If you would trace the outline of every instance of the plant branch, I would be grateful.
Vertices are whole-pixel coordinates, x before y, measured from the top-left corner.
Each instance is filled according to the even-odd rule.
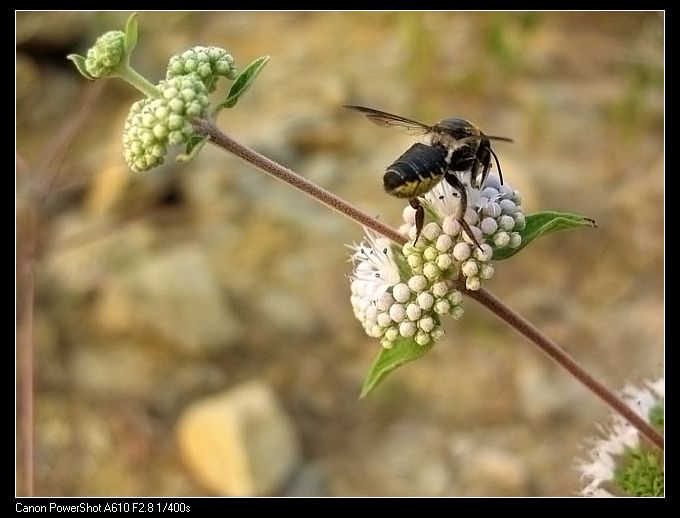
[[[408,239],[391,227],[368,215],[353,205],[327,190],[304,178],[290,169],[283,166],[255,151],[237,142],[222,132],[212,123],[204,119],[196,119],[194,123],[195,128],[201,135],[209,137],[211,142],[225,150],[232,153],[244,161],[295,187],[342,214],[366,227],[370,228],[400,244],[404,244]]]
[[[535,344],[543,352],[571,374],[615,411],[631,423],[650,442],[661,449],[664,449],[664,438],[619,398],[587,372],[566,352],[555,342],[544,334],[534,325],[518,313],[506,305],[493,294],[483,288],[477,291],[464,290],[467,295],[485,307]]]
[[[121,64],[111,77],[118,77],[124,80],[144,94],[147,98],[159,98],[161,95],[157,87],[151,83],[134,69],[127,64]]]
[[[461,287],[461,291],[481,304],[528,338],[546,354],[571,374],[597,396],[639,430],[639,432],[653,444],[663,449],[663,438],[611,391],[598,382],[553,341],[542,333],[533,325],[486,290],[471,291]],[[309,181],[293,171],[279,164],[229,137],[208,120],[196,119],[193,124],[198,133],[209,138],[213,144],[235,155],[242,160],[293,186],[364,226],[370,228],[401,245],[407,242],[407,238],[392,228],[365,213],[337,196]]]
[[[23,301],[20,312],[20,321],[17,334],[17,355],[19,380],[20,426],[23,443],[21,461],[24,473],[25,496],[33,496],[35,487],[34,466],[35,431],[34,416],[34,356],[33,315],[35,295],[35,258],[37,243],[37,229],[36,214],[31,212],[27,216],[27,234],[25,242],[18,250],[17,265],[18,288],[23,290]]]

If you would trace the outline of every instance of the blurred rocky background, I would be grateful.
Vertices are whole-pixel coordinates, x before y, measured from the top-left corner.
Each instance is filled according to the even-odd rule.
[[[121,133],[129,105],[140,95],[121,80],[92,84],[80,77],[64,56],[84,52],[101,32],[122,27],[129,13],[20,13],[16,15],[18,344],[32,328],[35,345],[35,488],[38,495],[573,495],[580,485],[574,465],[582,441],[607,414],[607,408],[511,330],[470,300],[463,320],[446,322],[447,337],[426,357],[397,371],[368,400],[357,400],[363,377],[379,348],[353,317],[349,299],[347,243],[362,239],[361,227],[209,145],[193,163],[168,163],[146,174],[131,174],[122,158]],[[659,13],[387,13],[140,13],[140,39],[132,61],[153,82],[161,78],[170,55],[197,44],[224,46],[242,66],[260,55],[272,55],[270,63],[235,109],[222,112],[217,124],[232,135],[396,226],[404,204],[382,192],[383,171],[414,139],[371,124],[340,105],[363,104],[429,122],[456,115],[475,121],[488,133],[513,137],[515,144],[495,144],[506,179],[523,193],[525,210],[566,210],[596,218],[600,228],[549,236],[500,266],[487,287],[539,326],[611,388],[660,374],[663,367],[663,15]],[[23,495],[24,402],[18,398],[17,489]],[[28,288],[26,249],[36,242],[34,301]]]

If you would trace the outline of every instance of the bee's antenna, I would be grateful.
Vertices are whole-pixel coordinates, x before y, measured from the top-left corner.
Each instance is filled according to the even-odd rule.
[[[490,148],[489,149],[489,150],[494,158],[498,170],[501,186],[503,183],[503,178],[501,169],[499,161],[495,152]]]
[[[497,136],[487,136],[488,139],[493,140],[497,140],[512,143],[514,142],[513,139],[505,137]]]

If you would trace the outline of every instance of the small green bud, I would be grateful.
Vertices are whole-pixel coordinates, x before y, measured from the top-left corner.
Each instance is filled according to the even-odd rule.
[[[85,62],[85,69],[91,77],[96,79],[105,77],[111,74],[118,65],[122,62],[125,52],[125,33],[122,31],[109,31],[97,39],[93,47],[88,50]]]
[[[239,72],[234,65],[234,59],[226,50],[218,47],[211,46],[207,47],[203,46],[196,46],[182,53],[172,56],[167,67],[166,78],[169,79],[190,74],[194,75],[202,81],[206,86],[208,93],[214,91],[219,76],[227,77],[233,80]]]

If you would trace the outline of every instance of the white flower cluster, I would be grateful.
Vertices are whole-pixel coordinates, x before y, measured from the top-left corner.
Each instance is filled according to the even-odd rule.
[[[403,214],[405,222],[399,229],[412,240],[399,249],[387,239],[366,231],[366,241],[352,247],[355,268],[351,280],[351,302],[356,316],[370,336],[380,338],[382,346],[390,349],[400,337],[413,338],[418,344],[427,345],[444,337],[440,316],[449,314],[458,319],[463,315],[462,294],[453,287],[456,280],[463,279],[468,290],[479,290],[483,281],[493,276],[495,267],[491,264],[494,248],[518,247],[522,244],[519,231],[525,227],[526,221],[520,206],[519,193],[506,184],[501,185],[497,175],[490,175],[480,190],[467,186],[468,205],[465,219],[479,246],[465,232],[456,217],[460,203],[458,193],[445,182],[441,182],[424,196],[423,204],[432,221],[424,225],[417,243],[413,244],[416,232],[413,207],[406,207]]]
[[[465,233],[456,217],[460,203],[458,193],[446,182],[442,181],[424,196],[424,203],[432,216],[442,223],[432,222],[424,226],[419,239],[415,246],[410,243],[404,245],[403,252],[413,270],[430,278],[457,278],[460,272],[465,280],[466,288],[470,290],[479,290],[483,280],[490,279],[494,273],[492,262],[494,248],[518,248],[523,243],[519,231],[525,228],[526,220],[521,208],[521,197],[509,184],[501,185],[498,175],[490,174],[480,190],[467,187],[468,205],[464,218],[480,247]],[[405,207],[403,214],[405,223],[399,230],[414,240],[416,233],[414,211],[411,207]]]
[[[361,323],[369,336],[381,339],[381,345],[386,348],[391,348],[398,339],[403,337],[412,338],[420,345],[424,346],[441,339],[444,335],[440,320],[440,315],[449,314],[458,319],[463,313],[461,292],[451,288],[446,281],[429,278],[422,274],[401,274],[409,268],[399,268],[395,257],[399,252],[398,248],[394,250],[388,239],[376,235],[367,229],[365,241],[352,247],[354,251],[352,257],[355,267],[351,280],[351,301],[355,315]]]
[[[601,438],[589,439],[588,460],[580,461],[578,467],[586,486],[579,492],[583,496],[613,496],[617,495],[638,496],[632,493],[631,488],[620,487],[620,480],[616,479],[626,470],[626,464],[631,468],[630,457],[638,456],[632,460],[637,463],[633,468],[644,474],[644,485],[640,481],[640,472],[628,478],[629,486],[632,478],[638,494],[651,494],[659,491],[663,492],[663,466],[662,461],[657,465],[639,466],[639,451],[642,446],[638,430],[618,414],[613,414],[609,426],[600,426]],[[665,387],[664,377],[654,382],[646,382],[647,388],[639,388],[628,384],[622,391],[622,398],[631,408],[656,429],[663,428],[658,421],[660,415],[662,422]],[[648,452],[648,456],[642,456],[642,460],[652,458],[655,452]],[[640,485],[644,491],[640,493]],[[658,469],[660,473],[654,472]]]

